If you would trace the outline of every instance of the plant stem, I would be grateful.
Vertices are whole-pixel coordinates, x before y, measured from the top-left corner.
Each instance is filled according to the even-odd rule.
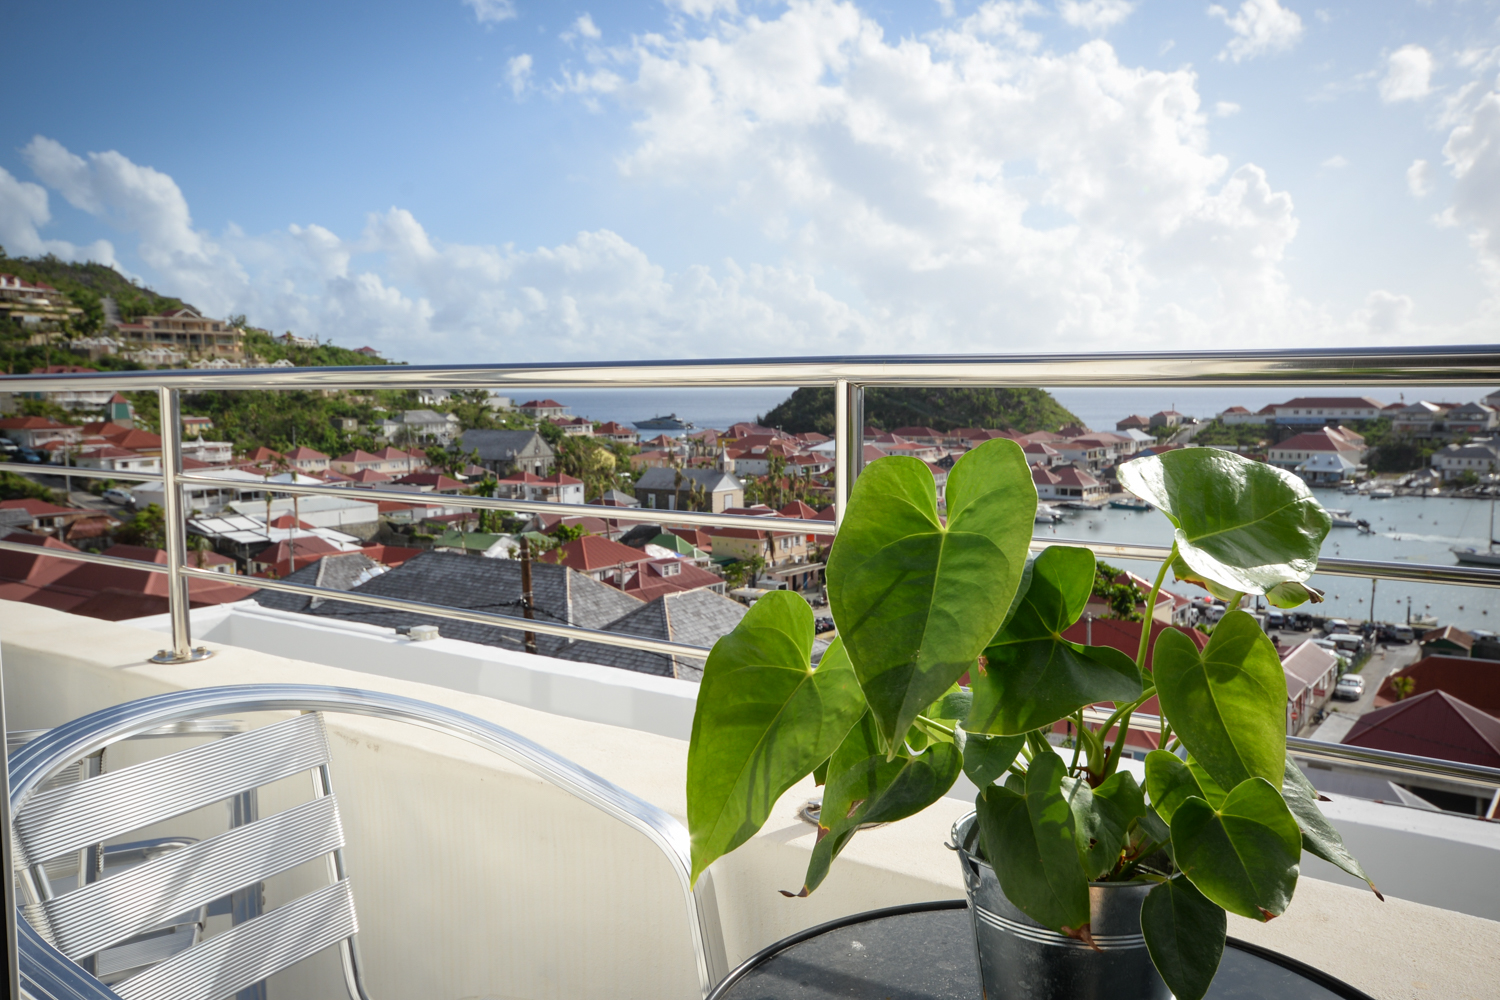
[[[1072,758],[1069,768],[1070,773],[1076,771],[1083,740],[1083,729],[1084,725],[1081,708],[1071,717],[1075,728],[1073,752]]]
[[[1143,676],[1146,671],[1146,658],[1149,650],[1150,628],[1153,617],[1156,600],[1168,570],[1177,557],[1177,546],[1175,540],[1171,550],[1161,567],[1153,583],[1147,602],[1145,617],[1142,623],[1142,631],[1136,663]]]
[[[931,719],[919,714],[915,720],[923,725],[940,731],[951,737],[955,735],[955,729],[943,725]]]

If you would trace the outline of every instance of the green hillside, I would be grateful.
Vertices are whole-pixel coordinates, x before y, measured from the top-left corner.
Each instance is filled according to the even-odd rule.
[[[101,299],[113,296],[123,321],[132,322],[141,316],[181,307],[185,304],[177,298],[161,295],[151,289],[139,286],[110,266],[94,262],[82,263],[64,261],[50,255],[37,259],[8,257],[0,246],[0,273],[12,274],[31,283],[44,283],[59,289],[85,312],[74,322],[72,332],[79,335],[91,335],[104,330],[104,316]]]
[[[871,388],[865,391],[865,424],[887,431],[904,426],[927,426],[944,431],[965,427],[1008,429],[1026,433],[1042,430],[1054,431],[1070,423],[1081,423],[1076,416],[1060,405],[1044,390],[1025,388]],[[789,398],[758,419],[758,423],[793,433],[816,432],[831,435],[834,429],[834,390],[830,387],[798,388]]]

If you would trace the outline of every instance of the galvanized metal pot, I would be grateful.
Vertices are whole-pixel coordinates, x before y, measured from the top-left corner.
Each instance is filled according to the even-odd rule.
[[[1172,995],[1152,964],[1142,936],[1140,917],[1142,905],[1152,885],[1132,883],[1091,883],[1091,928],[1098,950],[1039,925],[1011,904],[1003,892],[992,866],[963,849],[976,815],[971,812],[953,825],[952,840],[963,868],[985,1000],[1171,1000]]]

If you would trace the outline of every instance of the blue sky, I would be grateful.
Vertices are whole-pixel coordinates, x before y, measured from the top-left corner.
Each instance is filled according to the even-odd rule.
[[[1254,0],[1195,5],[1148,0],[1015,2],[551,4],[498,0],[235,5],[58,3],[20,10],[16,31],[59,43],[13,47],[0,70],[12,100],[0,122],[0,240],[9,252],[100,259],[211,312],[380,349],[409,361],[524,360],[778,354],[1491,342],[1500,304],[1500,6],[1490,2],[1307,3]]]

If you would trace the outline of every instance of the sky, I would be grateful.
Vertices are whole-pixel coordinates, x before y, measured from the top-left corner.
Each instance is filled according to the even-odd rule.
[[[101,261],[203,310],[420,363],[819,355],[1425,345],[1495,342],[1500,310],[1500,3],[1098,0],[795,2],[732,0],[562,4],[515,0],[105,4],[59,0],[14,11],[14,33],[51,42],[10,47],[0,70],[10,100],[0,120],[0,243],[9,254]]]

